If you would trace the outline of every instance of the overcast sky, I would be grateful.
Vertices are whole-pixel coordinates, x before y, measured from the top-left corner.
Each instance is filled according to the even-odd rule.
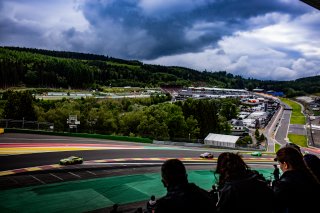
[[[101,54],[124,59],[140,60],[145,63],[188,67],[201,71],[226,71],[236,75],[265,80],[290,80],[308,76],[320,75],[320,11],[298,0],[126,0],[0,0],[0,46],[15,46]]]

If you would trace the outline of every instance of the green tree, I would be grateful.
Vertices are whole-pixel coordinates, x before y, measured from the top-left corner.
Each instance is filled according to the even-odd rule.
[[[266,138],[265,138],[264,134],[261,134],[258,140],[259,142],[263,142]]]
[[[6,97],[7,101],[4,107],[4,111],[3,113],[5,118],[10,119],[14,119],[23,120],[21,119],[29,120],[31,121],[36,120],[36,113],[33,104],[33,97],[31,93],[29,91],[21,92],[8,91],[4,96]]]
[[[149,115],[150,116],[147,115],[143,116],[139,125],[137,129],[138,129],[138,135],[140,136],[153,138],[158,139],[165,139],[163,140],[169,139],[168,127],[166,125],[162,120],[162,122],[158,120],[154,117]]]
[[[38,76],[36,71],[28,70],[24,77],[25,77],[25,80],[28,85],[36,85],[38,81]]]
[[[226,101],[224,102],[223,102],[220,110],[220,114],[226,118],[228,120],[230,120],[237,117],[237,106],[233,103],[230,101]]]
[[[103,106],[98,109],[96,117],[97,117],[97,120],[95,125],[95,129],[98,133],[107,134],[113,134],[117,132],[118,129],[117,116],[119,116],[112,111],[107,109],[106,106]]]
[[[259,129],[256,129],[255,132],[255,137],[257,140],[260,136],[260,134]]]
[[[199,129],[197,120],[191,115],[191,116],[186,119],[187,131],[188,134],[190,134],[190,139],[197,138],[199,137],[200,129]]]
[[[45,114],[46,120],[49,122],[54,123],[55,130],[60,131],[65,131],[69,130],[69,127],[67,123],[67,119],[69,118],[69,115],[77,115],[77,118],[81,118],[80,113],[80,106],[79,102],[72,100],[68,100],[64,99],[60,101],[55,103],[55,107],[53,108],[48,110]]]
[[[138,126],[139,126],[144,115],[143,110],[137,110],[139,111],[135,111],[124,113],[124,114],[119,116],[119,129],[120,133],[128,136],[130,133],[137,134],[138,134]]]
[[[236,144],[241,145],[245,145],[254,143],[252,142],[252,138],[250,136],[246,136],[244,137],[243,138],[238,140],[236,143]]]

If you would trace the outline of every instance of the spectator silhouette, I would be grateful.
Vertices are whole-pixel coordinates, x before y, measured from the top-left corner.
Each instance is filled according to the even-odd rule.
[[[297,144],[290,142],[287,143],[283,146],[280,148],[286,147],[290,147],[295,148],[298,152],[302,154],[300,146],[297,145]]]
[[[215,213],[215,205],[210,197],[208,191],[204,190],[192,183],[189,184],[185,167],[181,161],[177,159],[169,159],[163,163],[161,169],[162,181],[163,185],[167,188],[167,194],[163,197],[157,200],[157,205],[155,211],[157,213],[168,213],[172,212],[177,213],[181,212],[185,213],[208,212]]]
[[[274,166],[273,177],[274,175],[274,181],[278,181],[280,177],[280,171],[276,164],[272,165]]]
[[[142,207],[138,207],[134,213],[143,213],[143,211]]]
[[[119,204],[118,206],[118,204],[114,204],[112,210],[111,209],[110,213],[121,213],[121,211],[118,211]]]
[[[317,178],[319,182],[320,180],[320,158],[313,154],[308,154],[310,153],[306,154],[305,153],[304,158],[303,156],[305,162],[310,169]]]
[[[285,147],[292,147],[298,150],[301,155],[302,155],[305,162],[313,174],[317,177],[318,181],[320,181],[320,159],[315,155],[308,153],[304,155],[303,155],[301,150],[299,146],[293,143],[290,142],[286,144]]]
[[[219,174],[218,187],[218,193],[217,212],[224,213],[244,212],[249,213],[254,213],[258,212],[263,213],[268,213],[273,212],[273,193],[264,177],[256,171],[250,169],[246,163],[243,160],[239,154],[224,152],[219,155],[215,174]]]
[[[315,176],[311,173],[309,169],[304,162],[302,154],[295,148],[289,146],[281,148],[277,151],[276,155],[276,159],[278,162],[283,173],[278,181],[273,185],[273,189],[275,194],[276,202],[276,212],[282,213],[283,212],[289,213],[302,212],[314,212],[313,209],[317,209],[317,202],[318,196],[320,192],[319,187],[319,182]]]
[[[216,203],[218,200],[218,192],[216,184],[212,185],[212,187],[210,191],[209,189],[209,194],[214,203]]]
[[[152,195],[149,201],[148,201],[146,206],[147,210],[148,213],[153,213],[156,207],[156,200],[154,195]]]

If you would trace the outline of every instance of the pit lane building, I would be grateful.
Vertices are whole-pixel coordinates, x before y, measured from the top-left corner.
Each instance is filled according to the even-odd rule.
[[[185,89],[179,91],[177,96],[176,97],[177,100],[182,100],[188,98],[218,98],[237,97],[246,97],[250,95],[248,90],[241,89],[231,89],[219,88],[199,87],[187,87],[189,88]]]
[[[209,133],[207,137],[204,140],[204,144],[212,146],[221,147],[235,148],[236,146],[236,142],[238,141],[239,137],[240,136],[225,135],[221,134],[217,134]]]

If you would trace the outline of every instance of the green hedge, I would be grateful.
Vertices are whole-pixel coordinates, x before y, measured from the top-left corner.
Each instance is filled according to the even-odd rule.
[[[59,136],[67,136],[78,137],[89,138],[106,139],[111,140],[126,141],[133,142],[148,143],[152,143],[152,140],[148,138],[132,137],[125,136],[107,135],[97,134],[77,133],[59,132],[55,132],[36,130],[17,129],[11,128],[6,128],[5,131],[5,133],[17,133],[36,134],[52,135]]]

